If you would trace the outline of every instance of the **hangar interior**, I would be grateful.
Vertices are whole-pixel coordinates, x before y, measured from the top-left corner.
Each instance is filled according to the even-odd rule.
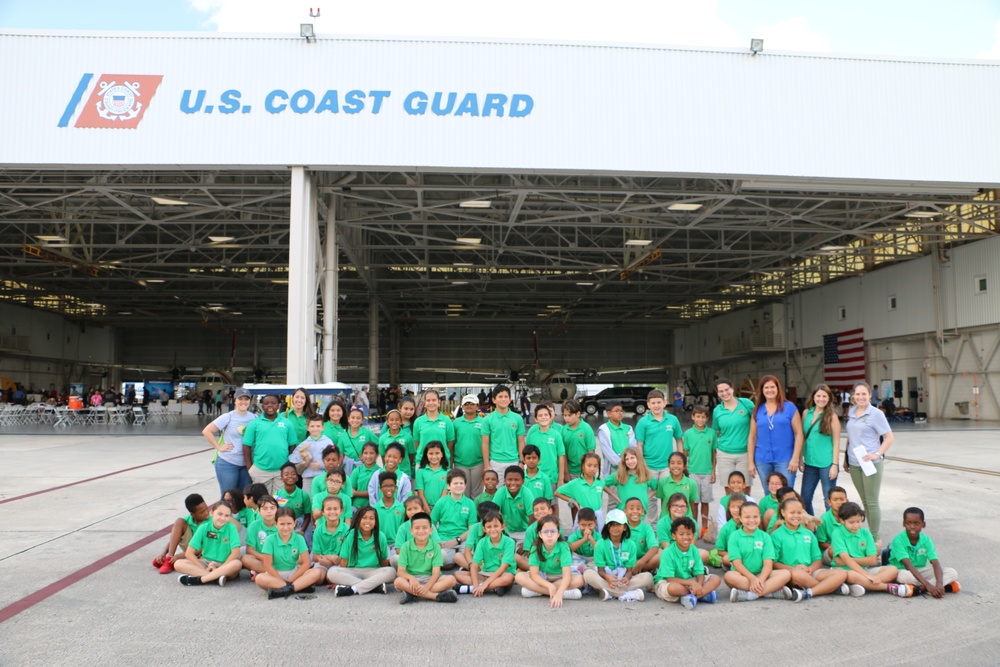
[[[657,370],[600,376],[602,382],[668,382],[690,376],[701,385],[718,376],[782,371],[792,385],[815,382],[815,336],[798,337],[786,328],[802,304],[825,298],[816,290],[880,274],[871,272],[913,260],[916,273],[927,276],[961,246],[997,235],[997,203],[994,190],[933,184],[685,178],[648,175],[442,173],[431,171],[314,171],[310,181],[315,192],[320,248],[335,238],[333,298],[320,293],[313,311],[289,314],[289,249],[292,172],[288,170],[82,170],[0,169],[0,242],[3,301],[53,313],[81,339],[100,340],[85,353],[51,347],[52,323],[19,308],[4,308],[1,373],[26,377],[40,389],[102,368],[121,380],[136,379],[137,368],[260,368],[279,376],[285,370],[286,318],[296,317],[321,331],[328,303],[337,320],[337,380],[359,383],[457,381],[476,377],[453,371],[484,368],[517,369],[532,365],[536,335],[540,366],[581,372],[598,369],[663,367]],[[869,350],[870,362],[890,356],[898,335],[918,336],[920,354],[950,358],[947,346],[963,323],[933,324],[933,298],[899,306],[930,315],[932,326],[882,327]],[[377,373],[369,369],[372,340],[377,341]],[[943,346],[925,345],[923,334],[938,335]],[[327,270],[325,256],[317,255],[317,273]],[[875,298],[871,290],[858,290],[855,299]],[[703,351],[688,342],[701,334]]]

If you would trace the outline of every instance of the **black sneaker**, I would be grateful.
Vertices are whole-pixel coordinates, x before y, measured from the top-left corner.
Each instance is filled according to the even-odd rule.
[[[311,594],[316,592],[316,589],[314,585],[310,585],[300,591],[299,592],[303,594]]]
[[[403,605],[413,602],[416,598],[411,594],[405,591],[401,593],[400,604]]]
[[[293,585],[289,584],[279,589],[270,589],[268,592],[268,599],[270,600],[286,598],[295,592]]]
[[[500,587],[494,588],[494,592],[497,597],[502,597],[507,594],[510,590],[512,586],[504,586]]]
[[[352,587],[343,585],[338,585],[335,591],[335,597],[348,597],[353,595],[356,593]]]
[[[179,575],[178,580],[182,585],[189,586],[197,585],[201,581],[198,582],[192,581],[197,578],[187,575]]]
[[[442,592],[437,594],[436,599],[437,602],[450,603],[454,603],[458,601],[458,594],[453,590],[446,590]]]
[[[387,589],[386,584],[382,583],[371,591],[371,593],[381,594],[383,595],[387,594]]]

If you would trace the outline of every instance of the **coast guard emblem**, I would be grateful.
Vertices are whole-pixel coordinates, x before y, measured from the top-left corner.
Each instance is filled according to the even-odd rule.
[[[68,106],[60,125],[68,124],[76,109],[80,109],[78,117],[74,125],[79,128],[98,128],[135,129],[147,110],[162,80],[162,75],[138,75],[106,74],[96,77],[87,73],[81,80],[76,93]]]
[[[123,120],[129,120],[137,117],[143,107],[142,103],[137,98],[141,96],[139,83],[125,81],[123,85],[116,85],[115,81],[107,82],[102,81],[99,85],[104,97],[96,103],[98,115],[103,118],[114,121]]]

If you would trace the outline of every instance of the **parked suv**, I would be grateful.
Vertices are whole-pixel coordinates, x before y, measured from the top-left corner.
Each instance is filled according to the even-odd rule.
[[[626,411],[631,411],[640,416],[646,413],[647,409],[646,397],[653,388],[648,386],[637,386],[635,387],[614,387],[605,389],[593,396],[585,396],[579,399],[584,412],[589,415],[598,415],[607,409],[610,404],[620,403]]]

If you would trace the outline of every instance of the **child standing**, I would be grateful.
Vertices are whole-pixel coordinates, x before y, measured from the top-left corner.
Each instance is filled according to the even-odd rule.
[[[405,508],[397,499],[397,488],[396,473],[387,471],[379,474],[376,478],[382,496],[374,506],[378,515],[380,530],[385,537],[391,549],[395,536],[405,517]]]
[[[563,441],[566,458],[566,481],[580,476],[583,455],[596,449],[596,441],[593,429],[587,422],[581,419],[581,404],[573,398],[564,402],[562,406],[562,414],[565,424],[560,433]]]
[[[612,474],[620,463],[620,458],[625,449],[629,447],[636,447],[637,443],[634,430],[630,425],[623,423],[624,409],[621,403],[612,403],[606,409],[608,421],[599,427],[597,433],[597,439],[600,444],[604,462],[603,477]]]
[[[369,443],[375,444],[377,453],[377,439],[372,431],[363,425],[365,416],[363,410],[358,406],[352,406],[348,413],[348,428],[343,432],[339,434],[336,444],[345,457],[346,464],[351,474],[355,465],[360,465],[364,446]]]
[[[697,492],[700,503],[694,505],[694,518],[697,525],[700,514],[701,526],[699,538],[703,540],[709,530],[709,505],[713,500],[713,486],[716,480],[716,459],[718,447],[718,437],[715,430],[706,428],[708,421],[708,407],[697,404],[692,410],[693,427],[684,432],[683,447],[687,454],[689,466],[688,473],[697,485]]]
[[[405,456],[405,452],[402,445],[394,442],[388,445],[383,456],[384,472],[391,472],[395,474],[397,479],[396,488],[396,500],[401,503],[411,496],[413,491],[411,478],[401,470],[401,464]],[[382,495],[379,488],[379,475],[372,475],[368,485],[369,502],[374,506],[378,502]]]
[[[647,512],[649,499],[654,496],[657,484],[636,447],[628,447],[621,454],[621,464],[614,473],[604,477],[604,489],[611,497],[617,509],[624,510],[626,501],[631,498],[636,498],[642,503],[643,513]]]
[[[915,591],[921,594],[926,592],[940,600],[945,592],[957,593],[961,590],[955,569],[941,566],[932,539],[921,531],[926,527],[923,510],[914,506],[904,510],[903,523],[904,531],[896,536],[891,545],[890,563],[898,568],[897,582],[915,587]]]
[[[400,551],[397,575],[393,583],[395,588],[401,592],[400,604],[406,604],[420,598],[447,603],[457,602],[457,593],[452,589],[456,583],[455,578],[449,575],[441,575],[442,557],[440,546],[430,538],[432,529],[431,518],[428,514],[421,512],[410,518],[410,527],[412,538],[403,545]]]
[[[312,569],[308,549],[303,536],[295,532],[295,516],[293,511],[288,507],[277,509],[275,520],[278,532],[266,539],[260,552],[260,557],[264,567],[255,577],[255,582],[260,588],[268,591],[268,600],[284,598],[301,591],[313,592],[315,585],[323,581],[323,574],[320,570]]]
[[[535,446],[540,461],[538,467],[541,473],[552,485],[568,479],[566,471],[566,452],[562,437],[553,424],[553,415],[546,404],[539,404],[534,408],[535,422],[527,432],[525,447],[520,458],[527,463],[526,455],[527,446]],[[533,489],[533,493],[537,496],[542,494]],[[528,478],[534,477],[529,473]]]
[[[731,589],[730,601],[735,602],[755,600],[760,597],[777,597],[781,599],[794,599],[793,592],[786,586],[791,580],[791,571],[786,569],[774,569],[775,554],[771,536],[759,529],[761,521],[759,506],[751,502],[745,502],[739,509],[740,529],[730,536],[726,550],[733,569],[724,574],[724,580]]]
[[[306,438],[289,456],[289,461],[295,465],[296,471],[302,476],[302,488],[308,492],[312,487],[313,479],[324,471],[323,460],[323,454],[327,447],[332,446],[333,442],[323,434],[324,423],[321,415],[314,415],[307,418],[306,430],[308,434]]]
[[[812,597],[837,592],[847,595],[850,591],[846,585],[847,573],[841,569],[821,569],[822,557],[815,535],[802,525],[804,510],[802,502],[795,497],[785,498],[779,508],[779,513],[783,524],[771,534],[775,555],[775,568],[790,571],[793,597],[793,602],[799,602]]]
[[[446,478],[448,489],[447,494],[436,503],[431,514],[432,524],[436,526],[441,539],[443,563],[447,566],[454,566],[456,553],[465,550],[465,541],[468,537],[470,528],[478,519],[476,508],[472,500],[465,496],[467,481],[462,470],[450,470]],[[472,543],[471,548],[476,547]]]
[[[715,590],[721,582],[718,576],[713,574],[705,574],[704,566],[697,548],[693,546],[695,531],[695,522],[687,516],[675,519],[670,527],[674,542],[662,554],[659,568],[656,574],[656,596],[667,602],[680,602],[685,609],[693,610],[699,602],[714,604],[717,599]]]
[[[417,494],[422,499],[426,513],[431,512],[438,501],[447,494],[448,459],[443,444],[435,441],[427,444],[424,450],[417,473],[415,488]]]
[[[184,559],[177,560],[174,568],[181,573],[178,580],[183,585],[200,585],[214,582],[223,587],[228,580],[238,577],[242,567],[240,560],[240,541],[238,529],[231,521],[231,508],[224,500],[212,505],[211,520],[201,524],[188,545]]]
[[[475,497],[474,501],[477,506],[485,501],[494,502],[494,498],[499,484],[499,476],[495,471],[488,469],[482,473],[482,482],[483,492]]]
[[[453,453],[453,468],[461,470],[465,473],[468,481],[466,493],[469,497],[474,499],[483,492],[483,482],[484,466],[482,446],[482,435],[483,419],[479,414],[479,404],[477,395],[469,394],[463,397],[461,407],[462,415],[454,420],[455,441]]]
[[[525,465],[525,485],[535,498],[542,497],[551,500],[553,496],[553,485],[549,476],[540,470],[540,450],[535,444],[526,444],[521,454]]]
[[[411,464],[415,451],[412,437],[409,432],[403,429],[403,422],[401,413],[396,409],[392,409],[386,415],[385,429],[381,432],[378,442],[379,453],[385,463],[387,451],[390,444],[398,444],[402,450],[402,455],[399,465],[400,470],[410,477],[414,476]]]
[[[594,549],[594,569],[586,569],[583,575],[584,581],[593,588],[603,592],[603,600],[618,599],[625,602],[635,602],[644,600],[644,590],[653,586],[653,576],[646,572],[635,572],[639,548],[632,538],[625,511],[614,509],[609,512],[599,541]]]
[[[510,409],[511,397],[509,388],[504,385],[497,385],[492,392],[493,401],[496,409],[488,414],[482,424],[482,444],[484,464],[499,474],[519,462],[525,442],[525,428],[524,419],[516,412]],[[504,513],[505,520],[510,524],[510,518]]]
[[[378,515],[375,509],[366,505],[356,511],[352,523],[353,527],[344,540],[341,548],[339,565],[328,570],[327,578],[330,583],[336,585],[336,597],[344,597],[372,592],[385,593],[387,584],[392,582],[396,575],[395,570],[389,566],[389,551],[386,537],[380,532]]]
[[[563,599],[582,599],[581,587],[585,584],[581,575],[571,573],[572,557],[569,547],[561,535],[558,518],[552,514],[542,519],[529,559],[529,572],[518,572],[514,579],[521,587],[521,595],[527,598],[545,595],[550,596],[550,605],[554,608],[562,607]]]
[[[469,549],[475,548],[468,573],[460,570],[454,574],[460,585],[456,588],[458,593],[470,593],[478,598],[491,589],[497,596],[503,596],[509,591],[514,582],[515,564],[515,542],[504,533],[504,526],[502,517],[499,512],[492,510],[486,513],[482,520],[482,529],[485,534],[473,547],[471,541]]]
[[[682,452],[677,451],[670,454],[667,462],[669,474],[661,479],[658,484],[656,495],[663,503],[662,510],[663,515],[668,515],[667,500],[678,492],[684,495],[688,503],[689,508],[687,513],[688,517],[694,519],[691,507],[699,502],[699,492],[697,484],[687,475],[687,456]]]
[[[595,512],[598,532],[603,529],[603,501],[604,481],[598,478],[600,467],[600,457],[594,452],[587,452],[583,457],[581,464],[581,477],[575,479],[560,486],[555,493],[556,497],[568,503],[574,516],[579,509],[586,507],[591,509]]]
[[[309,495],[297,486],[299,476],[294,464],[289,462],[284,464],[281,468],[281,479],[283,486],[275,494],[275,499],[278,503],[279,508],[288,508],[292,510],[295,516],[297,524],[296,529],[300,534],[304,534],[310,522],[312,509]]]
[[[898,573],[898,569],[892,565],[877,567],[879,558],[873,537],[870,531],[862,526],[865,517],[864,512],[857,503],[848,502],[841,506],[838,515],[843,525],[834,531],[832,541],[833,564],[846,572],[850,594],[855,597],[863,596],[867,591],[883,591],[899,597],[912,597],[914,588],[907,585],[893,583]]]

